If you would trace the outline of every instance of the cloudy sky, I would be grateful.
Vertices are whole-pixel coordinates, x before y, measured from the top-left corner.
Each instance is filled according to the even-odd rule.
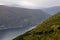
[[[60,0],[0,0],[0,5],[4,5],[13,6],[19,7],[32,8],[43,8],[55,6],[60,6]]]

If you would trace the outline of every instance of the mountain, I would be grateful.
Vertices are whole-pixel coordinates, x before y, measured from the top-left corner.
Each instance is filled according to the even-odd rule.
[[[56,6],[48,8],[43,8],[42,10],[50,14],[54,14],[60,12],[60,6]]]
[[[19,27],[23,28],[27,27],[28,28],[36,25],[49,17],[51,16],[47,13],[46,13],[43,11],[39,9],[27,9],[23,8],[11,7],[6,6],[2,5],[0,5],[0,29],[15,28],[18,27],[19,29]]]
[[[60,40],[60,12],[56,14],[51,17],[40,24],[35,28],[19,36],[12,40]]]

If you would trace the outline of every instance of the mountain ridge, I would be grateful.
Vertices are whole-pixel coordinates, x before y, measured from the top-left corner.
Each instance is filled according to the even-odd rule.
[[[8,28],[21,27],[28,27],[29,25],[29,27],[37,25],[38,23],[48,18],[50,15],[39,9],[40,10],[36,9],[38,10],[32,9],[27,9],[14,7],[10,7],[2,5],[0,5],[0,29]]]
[[[55,6],[53,7],[47,8],[43,8],[42,10],[50,14],[54,15],[56,13],[60,12],[60,6]]]

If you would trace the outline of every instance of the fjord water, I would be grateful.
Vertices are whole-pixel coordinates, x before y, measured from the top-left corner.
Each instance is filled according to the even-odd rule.
[[[12,28],[8,29],[0,30],[0,40],[11,40],[19,35],[23,34],[23,33],[32,29],[36,27],[37,26],[34,26],[30,28]]]

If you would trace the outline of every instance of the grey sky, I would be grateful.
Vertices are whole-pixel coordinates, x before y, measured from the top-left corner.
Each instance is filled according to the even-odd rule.
[[[43,8],[55,6],[60,6],[60,0],[0,0],[0,5],[10,5],[8,6],[16,5],[20,7],[31,8]]]

